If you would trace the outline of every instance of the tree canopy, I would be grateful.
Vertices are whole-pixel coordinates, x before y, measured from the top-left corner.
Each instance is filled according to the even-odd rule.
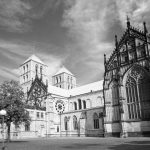
[[[16,124],[14,125],[18,126],[22,123],[30,123],[30,119],[29,115],[26,110],[25,107],[26,106],[23,101],[24,97],[24,94],[22,89],[20,85],[16,81],[12,80],[10,81],[6,81],[2,84],[0,86],[0,110],[5,109],[7,113],[7,115],[5,117],[4,122],[6,123],[8,136],[8,140],[10,140],[10,131],[11,123]],[[2,116],[0,116],[1,118],[0,122],[2,122]]]

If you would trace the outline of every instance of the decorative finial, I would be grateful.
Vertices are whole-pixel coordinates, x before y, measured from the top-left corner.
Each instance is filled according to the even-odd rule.
[[[146,25],[146,22],[144,20],[143,24],[144,28],[144,32],[145,34],[148,33]]]
[[[106,54],[104,54],[104,64],[106,64]]]
[[[38,75],[38,66],[37,64],[35,68],[36,72],[36,78]]]
[[[130,19],[127,14],[127,27],[130,28]]]
[[[115,35],[115,43],[117,49],[118,44],[117,35]]]

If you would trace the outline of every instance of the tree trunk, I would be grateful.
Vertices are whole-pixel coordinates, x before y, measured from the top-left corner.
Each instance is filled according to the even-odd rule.
[[[10,131],[11,123],[8,123],[7,126],[7,141],[10,142]]]

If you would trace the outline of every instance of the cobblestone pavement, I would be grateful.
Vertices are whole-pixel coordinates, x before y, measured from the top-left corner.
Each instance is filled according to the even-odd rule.
[[[15,140],[9,143],[4,143],[7,145],[7,149],[10,150],[150,150],[150,138],[90,138],[86,137],[82,138],[77,137],[71,138],[61,137],[53,138],[47,138],[29,139],[19,140]],[[0,147],[2,146],[2,143],[0,143],[1,144]]]

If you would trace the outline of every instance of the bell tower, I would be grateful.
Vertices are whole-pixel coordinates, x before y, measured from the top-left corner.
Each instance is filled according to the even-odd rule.
[[[47,65],[44,64],[37,56],[33,55],[31,56],[25,61],[24,62],[19,68],[20,75],[19,79],[20,77],[20,83],[22,87],[25,94],[27,93],[31,86],[32,81],[34,80],[36,75],[41,78],[42,78],[42,80],[46,85],[47,75]]]
[[[59,88],[68,89],[68,90],[76,87],[76,77],[67,69],[63,66],[52,78],[53,87],[54,86],[59,87]]]

